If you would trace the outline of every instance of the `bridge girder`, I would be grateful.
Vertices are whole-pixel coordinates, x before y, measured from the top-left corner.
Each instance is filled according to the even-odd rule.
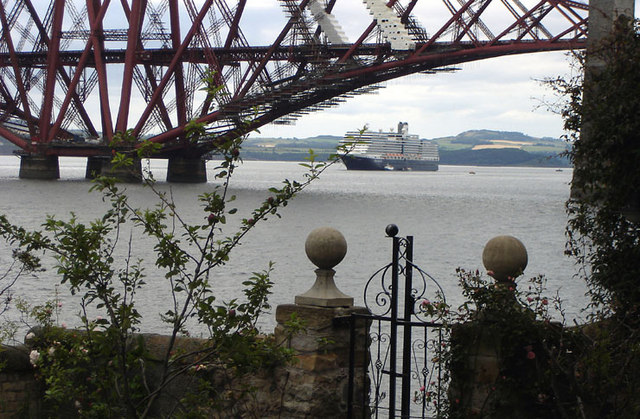
[[[199,6],[192,0],[124,1],[112,3],[108,0],[52,0],[48,8],[36,9],[30,0],[10,0],[0,5],[0,134],[28,152],[62,155],[103,155],[116,134],[130,128],[134,136],[162,144],[165,156],[178,152],[195,156],[211,151],[219,141],[242,134],[283,117],[317,111],[338,104],[349,96],[369,92],[388,80],[419,72],[437,72],[465,62],[513,54],[582,48],[586,47],[587,5],[572,0],[458,0],[458,4],[444,0],[448,14],[431,34],[412,13],[420,1],[367,1],[378,19],[397,19],[403,26],[402,41],[385,41],[396,35],[376,21],[361,21],[353,43],[334,43],[347,39],[335,10],[340,6],[340,0],[281,0],[286,19],[273,42],[251,43],[245,33],[256,28],[242,23],[251,20],[248,10],[252,0],[207,0]],[[211,125],[208,136],[193,144],[186,141],[185,130],[191,120]],[[501,23],[489,26],[490,11],[503,10]]]

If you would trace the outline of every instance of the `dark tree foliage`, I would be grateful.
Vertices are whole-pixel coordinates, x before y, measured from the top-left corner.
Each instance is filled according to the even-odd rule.
[[[589,51],[586,63],[583,55],[578,61],[585,70],[584,83],[582,77],[554,80],[552,85],[567,98],[567,105],[562,111],[572,147],[568,154],[574,164],[572,197],[566,205],[569,214],[567,253],[574,257],[581,268],[581,275],[587,283],[591,300],[591,324],[574,330],[571,354],[575,358],[566,369],[568,379],[574,380],[573,392],[580,417],[640,417],[640,394],[637,390],[640,385],[640,128],[640,27],[638,21],[622,17],[616,21],[612,35]],[[560,354],[558,359],[567,358]]]
[[[568,250],[584,268],[582,272],[589,286],[593,306],[597,314],[616,315],[618,320],[637,325],[639,318],[640,286],[640,218],[639,214],[640,180],[640,36],[638,22],[621,17],[616,23],[612,36],[590,51],[585,84],[573,79],[555,85],[571,99],[564,110],[565,126],[573,143],[570,155],[575,167],[572,188],[573,199],[568,203],[569,222],[567,231],[569,236]]]

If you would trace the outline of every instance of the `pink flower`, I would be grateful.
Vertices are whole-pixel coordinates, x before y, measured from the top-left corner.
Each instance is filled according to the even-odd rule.
[[[425,390],[425,386],[423,386],[420,388],[420,392],[424,392]]]
[[[422,300],[421,304],[423,307],[429,305],[430,303],[431,302],[427,299],[423,299],[425,300]]]
[[[548,300],[545,298],[543,298],[541,302],[543,305],[547,305],[548,304]]]
[[[535,359],[536,356],[534,352],[533,351],[529,351],[527,354],[527,359],[531,360]]]
[[[488,275],[493,277],[495,275],[494,271],[490,270],[488,270],[487,272],[487,276]]]
[[[534,298],[530,297],[525,298],[528,300],[526,301],[530,303],[534,300],[532,299]]]

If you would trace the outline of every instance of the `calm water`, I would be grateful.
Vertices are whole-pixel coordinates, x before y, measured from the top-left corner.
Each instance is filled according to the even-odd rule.
[[[342,291],[354,297],[357,304],[361,305],[364,285],[373,272],[390,261],[391,242],[383,232],[388,223],[398,224],[401,235],[414,235],[414,261],[439,281],[451,303],[459,302],[461,298],[455,275],[455,268],[482,269],[481,254],[485,243],[495,235],[508,234],[518,237],[528,249],[529,261],[524,277],[545,274],[548,279],[549,295],[559,291],[570,316],[579,316],[579,310],[586,302],[584,285],[573,277],[576,270],[572,261],[564,256],[565,201],[568,197],[572,170],[557,171],[552,168],[514,168],[442,166],[438,172],[354,172],[337,165],[328,170],[323,177],[293,200],[282,212],[283,219],[274,218],[258,226],[234,253],[229,264],[215,274],[213,282],[221,299],[226,300],[241,296],[241,284],[252,272],[264,270],[270,261],[275,261],[273,305],[293,302],[294,296],[305,292],[314,282],[314,267],[303,252],[307,233],[319,226],[331,226],[343,232],[348,244],[348,251],[344,261],[336,267],[336,283]],[[61,158],[61,179],[57,181],[31,181],[18,179],[18,158],[4,155],[0,159],[0,212],[8,215],[13,223],[36,229],[48,213],[64,219],[73,211],[80,220],[87,221],[99,217],[107,207],[98,193],[88,193],[91,184],[84,179],[85,159]],[[301,179],[304,169],[292,162],[252,162],[246,162],[237,170],[231,189],[238,198],[236,220],[249,216],[251,209],[268,197],[268,187],[279,185],[284,178]],[[138,298],[145,317],[144,331],[162,331],[157,312],[168,296],[162,275],[150,263],[147,267],[149,287]],[[213,188],[216,182],[211,181],[205,185],[170,185],[160,181],[159,189],[171,191],[185,219],[200,222],[205,216],[196,199],[197,195]],[[49,270],[37,278],[25,278],[15,286],[15,291],[35,302],[52,298],[58,278]],[[153,207],[155,201],[149,190],[138,185],[126,185],[134,202],[143,207]],[[77,310],[64,292],[61,321],[74,324]],[[135,239],[133,248],[138,257],[150,256],[153,242]],[[165,179],[166,162],[152,161],[153,173],[157,179]],[[0,243],[0,264],[10,260],[6,245]],[[260,324],[268,331],[273,325],[273,316],[267,315]],[[210,174],[216,163],[210,162]]]

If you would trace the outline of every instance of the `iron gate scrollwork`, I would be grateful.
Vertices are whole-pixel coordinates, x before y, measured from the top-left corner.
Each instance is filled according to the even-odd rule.
[[[371,314],[353,314],[351,318],[351,333],[348,408],[348,417],[380,417],[423,418],[440,416],[447,384],[443,378],[442,350],[446,344],[447,334],[442,322],[435,321],[426,313],[433,313],[432,304],[446,304],[443,290],[434,278],[413,263],[413,236],[397,237],[398,227],[392,224],[386,227],[386,234],[393,239],[392,262],[375,272],[367,282],[364,293],[364,303]],[[365,322],[367,333],[356,334],[360,322]],[[357,373],[356,362],[357,358],[364,367]]]

